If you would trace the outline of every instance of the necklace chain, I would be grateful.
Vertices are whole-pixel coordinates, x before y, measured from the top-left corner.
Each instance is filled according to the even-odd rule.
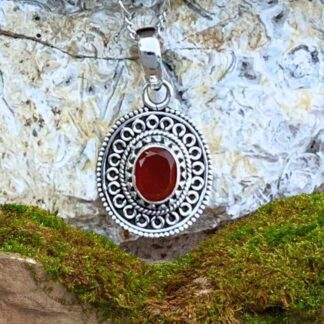
[[[132,12],[127,9],[124,3],[124,1],[120,0],[118,2],[124,14],[124,20],[126,24],[126,26],[129,32],[130,36],[133,40],[138,40],[138,37],[137,30],[134,25],[133,20],[135,16],[135,12],[134,11]],[[158,34],[164,29],[167,16],[167,13],[170,6],[170,1],[168,0],[164,0],[161,5],[160,12],[157,18],[158,22],[157,23],[154,27],[156,30]]]

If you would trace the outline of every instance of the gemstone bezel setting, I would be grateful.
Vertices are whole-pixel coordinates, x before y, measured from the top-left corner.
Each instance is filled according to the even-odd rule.
[[[163,237],[176,234],[187,229],[199,218],[208,202],[212,181],[211,162],[209,150],[203,136],[190,119],[179,112],[167,107],[160,111],[145,107],[134,111],[122,117],[114,124],[104,140],[98,156],[97,169],[97,179],[98,193],[109,216],[118,224],[132,233],[146,237]],[[179,178],[174,194],[164,202],[156,204],[149,203],[141,198],[133,184],[133,171],[138,153],[145,147],[162,145],[174,154],[176,158]]]
[[[146,202],[150,204],[161,204],[167,201],[173,196],[176,191],[179,184],[180,176],[180,172],[179,163],[175,154],[167,146],[159,144],[150,144],[145,146],[141,149],[137,155],[135,162],[135,167],[133,167],[133,171],[132,178],[134,187],[139,196]],[[165,150],[169,152],[171,155],[176,165],[176,180],[171,193],[167,195],[168,196],[163,199],[159,200],[150,200],[145,197],[139,189],[137,185],[136,174],[136,168],[138,160],[144,152],[152,148],[160,148]]]

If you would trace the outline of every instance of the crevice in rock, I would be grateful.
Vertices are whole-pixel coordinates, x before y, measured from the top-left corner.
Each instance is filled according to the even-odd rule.
[[[214,19],[211,17],[215,14],[203,8],[197,1],[193,0],[183,0],[186,5],[192,10],[198,14],[202,17],[206,19],[210,20]]]
[[[178,257],[182,256],[196,248],[200,243],[208,238],[210,234],[216,233],[219,229],[223,228],[225,224],[233,222],[233,220],[226,219],[226,212],[224,208],[220,207],[215,209],[208,208],[202,217],[208,226],[202,226],[202,218],[199,219],[196,224],[190,230],[190,232],[183,232],[177,235],[173,236],[158,238],[134,237],[132,236],[123,241],[119,245],[120,248],[127,252],[137,256],[146,262],[158,262],[174,260]]]
[[[119,246],[123,250],[136,256],[147,262],[160,262],[168,260],[172,260],[178,257],[187,253],[197,246],[200,242],[208,238],[208,234],[203,231],[195,233],[188,233],[177,236],[174,236],[162,238],[156,238],[154,239],[141,237],[136,240],[122,242]]]
[[[34,37],[5,30],[0,29],[0,36],[8,37],[9,38],[20,39],[34,42],[58,51],[71,57],[75,59],[92,59],[99,60],[112,61],[131,60],[135,60],[138,58],[136,57],[98,57],[94,56],[75,53],[72,53],[56,46],[55,45],[48,42],[40,39],[40,36]]]
[[[174,62],[176,58],[175,57],[175,52],[168,50],[164,52],[164,57],[163,64],[164,62],[165,71],[167,75],[172,82],[173,88],[174,86],[175,98],[179,101],[180,105],[180,106],[184,107],[184,110],[187,111],[189,110],[191,106],[189,102],[184,98],[184,94],[186,90],[182,88],[181,82],[179,80],[176,71],[176,66]]]

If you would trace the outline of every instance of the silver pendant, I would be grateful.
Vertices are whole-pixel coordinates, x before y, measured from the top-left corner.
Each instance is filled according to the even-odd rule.
[[[97,178],[99,195],[108,214],[120,225],[125,229],[142,236],[151,237],[162,237],[176,234],[192,225],[202,213],[208,200],[212,180],[210,156],[207,145],[202,135],[190,120],[182,114],[168,107],[173,87],[167,82],[155,77],[161,74],[160,50],[156,46],[156,38],[145,36],[144,40],[148,45],[153,44],[154,48],[144,49],[140,47],[140,51],[148,82],[145,88],[143,97],[144,107],[128,114],[116,122],[109,133],[105,138],[99,153],[97,168]],[[164,88],[165,97],[162,101],[156,102],[149,97],[149,89],[154,87],[158,90]],[[150,61],[144,58],[149,51]],[[155,67],[150,69],[149,65]]]

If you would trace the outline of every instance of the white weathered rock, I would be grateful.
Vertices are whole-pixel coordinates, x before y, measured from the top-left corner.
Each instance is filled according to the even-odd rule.
[[[209,143],[213,159],[214,181],[209,211],[189,231],[196,232],[215,227],[221,219],[232,219],[246,214],[275,198],[313,191],[324,182],[324,106],[323,67],[324,7],[321,1],[198,1],[172,1],[166,30],[163,35],[166,69],[177,90],[177,95],[172,104],[192,118],[201,129]],[[106,217],[97,196],[94,170],[98,148],[102,139],[116,118],[141,106],[142,73],[132,41],[128,37],[116,1],[72,1],[31,0],[27,1],[0,1],[0,202],[15,202],[38,205],[56,211],[72,223],[107,235],[118,242],[135,240]]]

